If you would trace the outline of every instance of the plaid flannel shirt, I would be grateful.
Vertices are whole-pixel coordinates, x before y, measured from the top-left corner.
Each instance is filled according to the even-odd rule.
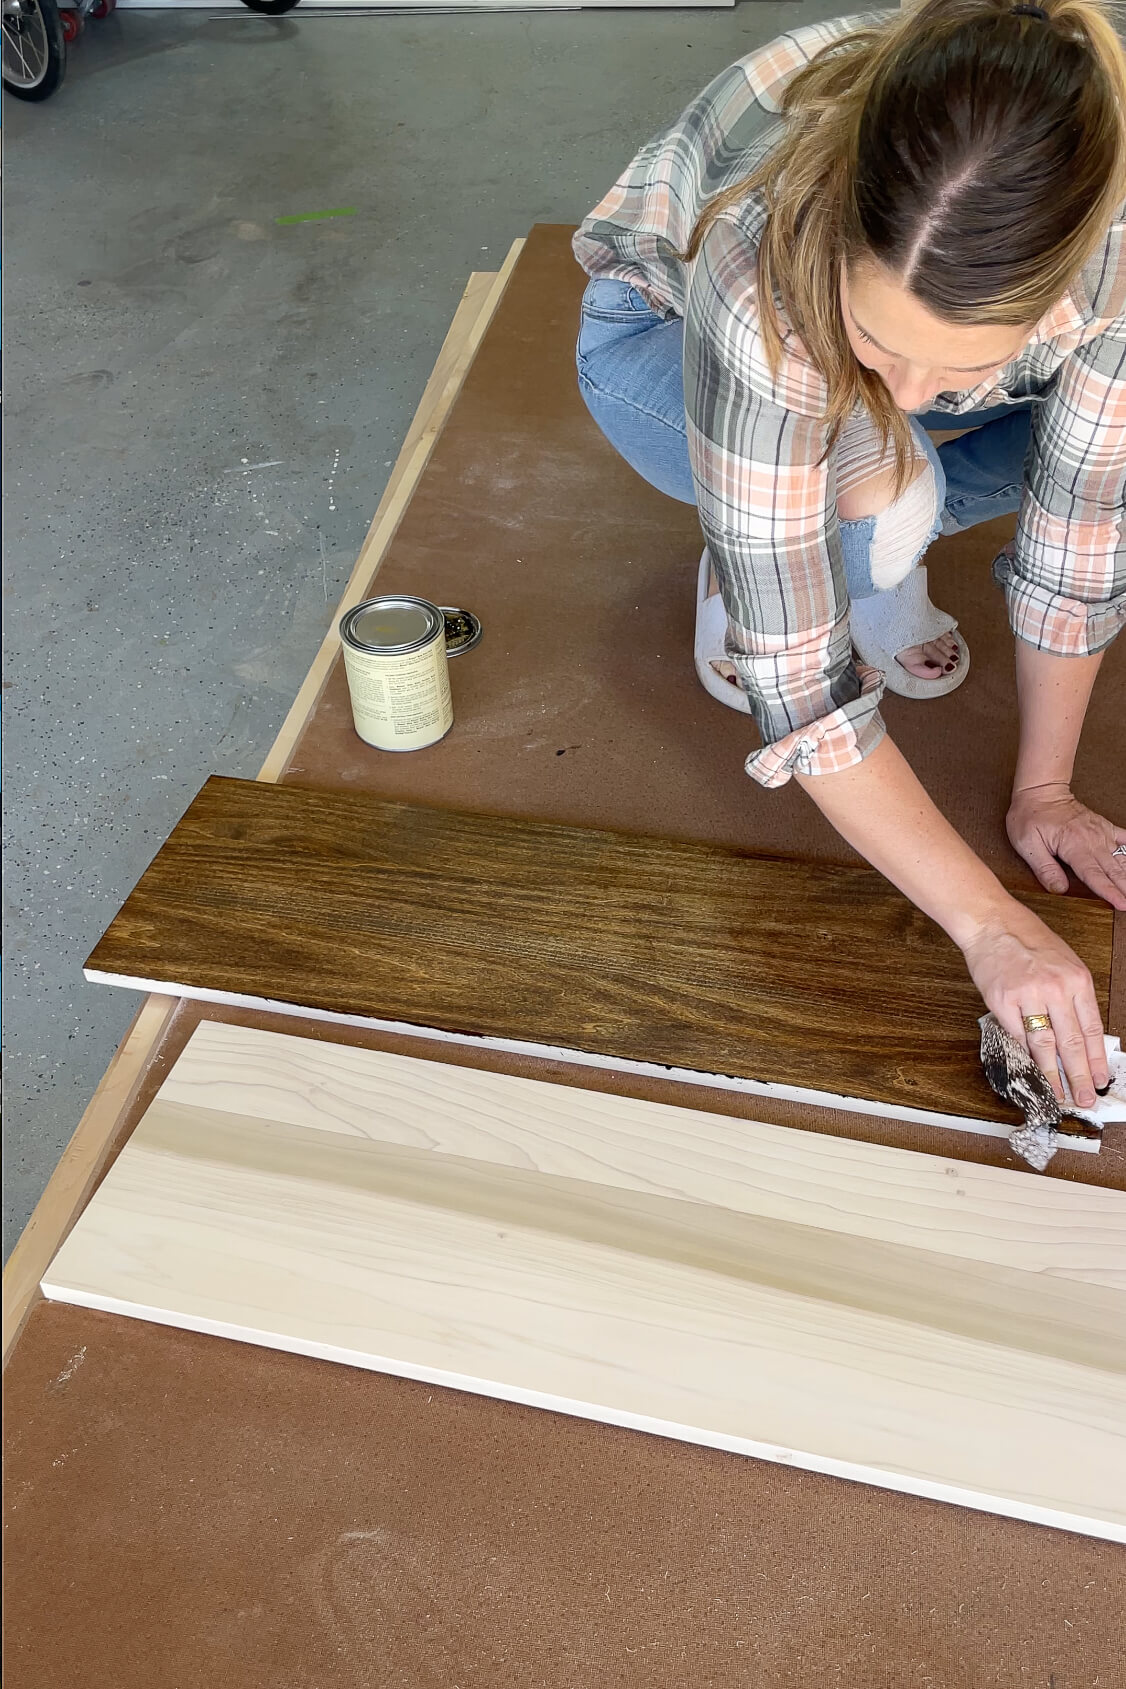
[[[792,331],[784,335],[782,367],[772,375],[765,354],[757,309],[755,256],[767,213],[761,196],[751,196],[716,220],[692,266],[680,260],[701,209],[722,187],[749,174],[780,136],[779,100],[788,79],[823,46],[880,13],[821,23],[786,34],[722,72],[671,127],[649,142],[578,230],[573,249],[587,273],[629,281],[662,313],[683,318],[687,431],[701,523],[720,581],[732,631],[728,649],[751,703],[764,745],[747,760],[747,772],[767,787],[783,785],[795,771],[822,775],[857,763],[881,741],[883,676],[852,657],[832,460],[825,461],[825,384]],[[1080,656],[1103,650],[1126,622],[1126,206],[1076,286],[1043,318],[1017,359],[970,391],[941,393],[931,408],[949,413],[954,428],[959,414],[1037,397],[1015,541],[994,563],[1016,635],[1042,651]]]

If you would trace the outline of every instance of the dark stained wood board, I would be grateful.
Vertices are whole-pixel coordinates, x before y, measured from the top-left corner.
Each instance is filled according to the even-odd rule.
[[[957,950],[934,925],[869,868],[758,857],[711,846],[434,810],[343,794],[212,778],[187,812],[87,961],[91,976],[234,1001],[251,1000],[685,1069],[868,1099],[876,1104],[1002,1121],[1014,1118],[987,1088],[978,1063],[976,1019],[982,1008]],[[1105,1009],[1110,969],[1111,911],[1099,902],[1038,896],[1030,900],[1090,964]]]

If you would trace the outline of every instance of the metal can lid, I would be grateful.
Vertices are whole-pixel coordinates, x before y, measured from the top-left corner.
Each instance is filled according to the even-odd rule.
[[[428,600],[408,595],[390,595],[363,601],[344,614],[339,625],[340,638],[348,645],[359,650],[390,655],[404,654],[421,648],[435,638],[444,625],[442,612]]]
[[[448,658],[460,655],[476,646],[482,638],[482,625],[478,617],[472,612],[449,606],[440,606],[445,622],[446,649]]]

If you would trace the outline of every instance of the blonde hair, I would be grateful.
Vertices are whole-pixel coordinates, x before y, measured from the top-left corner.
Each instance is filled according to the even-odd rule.
[[[830,449],[858,401],[864,404],[896,456],[900,490],[908,476],[912,450],[909,426],[881,378],[855,359],[844,330],[839,291],[841,267],[873,259],[937,316],[952,323],[1033,324],[1063,296],[1098,246],[1126,193],[1126,53],[1100,0],[1046,0],[1034,9],[993,0],[922,0],[876,25],[856,30],[826,47],[787,84],[780,106],[787,125],[779,143],[753,174],[718,193],[703,210],[685,256],[695,259],[714,220],[755,192],[763,194],[768,213],[758,255],[758,300],[766,352],[777,372],[784,330],[776,300],[826,382]]]

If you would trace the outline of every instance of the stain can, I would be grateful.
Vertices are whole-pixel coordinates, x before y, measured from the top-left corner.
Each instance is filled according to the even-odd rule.
[[[447,663],[445,614],[426,599],[407,595],[390,595],[366,600],[344,613],[339,627],[356,731],[365,742],[382,750],[407,751],[425,748],[439,741],[454,723]]]

